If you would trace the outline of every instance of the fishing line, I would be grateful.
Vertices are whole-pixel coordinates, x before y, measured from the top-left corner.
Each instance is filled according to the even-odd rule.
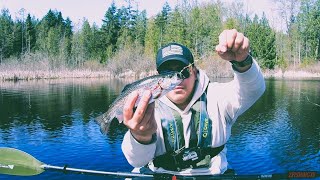
[[[304,95],[305,95],[305,96],[308,102],[314,105],[315,106],[316,106],[320,107],[320,105],[316,103],[310,101],[307,95],[306,95],[307,94],[303,92],[299,92]]]
[[[320,105],[311,101],[310,100],[307,94],[303,92],[299,92],[299,93],[304,95],[305,96],[307,101],[313,105],[319,107],[320,107]],[[299,91],[297,89],[293,89],[293,91]]]

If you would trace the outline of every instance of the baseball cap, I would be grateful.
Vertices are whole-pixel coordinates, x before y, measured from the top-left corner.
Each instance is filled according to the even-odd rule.
[[[194,60],[193,56],[191,52],[186,46],[176,43],[169,43],[158,50],[156,58],[156,62],[157,70],[159,71],[161,65],[165,63],[166,62],[173,60],[175,61],[179,61],[186,65],[186,66],[194,62]]]

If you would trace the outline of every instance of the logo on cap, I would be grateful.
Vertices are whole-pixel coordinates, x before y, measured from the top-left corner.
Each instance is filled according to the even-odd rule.
[[[170,55],[183,55],[183,50],[181,46],[175,45],[170,45],[170,46],[163,48],[162,53],[162,58],[164,58]]]

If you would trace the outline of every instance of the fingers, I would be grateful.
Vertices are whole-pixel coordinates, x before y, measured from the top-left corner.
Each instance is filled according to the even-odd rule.
[[[250,48],[250,43],[248,38],[246,37],[244,37],[243,43],[241,49],[241,51],[246,52],[248,53]]]
[[[238,34],[237,34],[238,32],[234,29],[230,30],[228,30],[227,33],[226,37],[227,47],[228,50],[232,49],[234,45],[235,41],[236,38]]]
[[[219,53],[223,53],[227,51],[227,30],[224,30],[219,36],[219,43],[216,47],[216,51]]]
[[[139,124],[140,122],[143,118],[145,114],[145,112],[148,106],[149,100],[151,96],[151,92],[148,90],[146,91],[145,91],[142,97],[134,114],[132,118],[134,120]]]
[[[127,100],[126,101],[124,106],[123,111],[124,124],[130,129],[134,130],[138,130],[141,123],[144,119],[145,113],[148,106],[149,100],[151,96],[151,92],[150,91],[146,91],[141,98],[137,107],[135,111],[133,110],[136,102],[138,98],[139,94],[136,92],[131,93]]]
[[[240,51],[239,50],[239,48],[243,46],[244,39],[244,35],[241,33],[237,33],[235,39],[233,41],[234,43],[231,50],[234,52]]]
[[[138,92],[135,91],[131,93],[125,103],[123,110],[123,116],[124,124],[127,124],[127,121],[131,119],[133,115],[133,109],[136,101],[138,97]]]
[[[216,47],[216,51],[219,53],[224,53],[230,50],[233,52],[237,52],[240,50],[244,50],[248,48],[248,41],[246,37],[241,33],[237,32],[237,30],[233,29],[231,30],[225,30],[220,34],[219,39],[219,43]]]
[[[141,131],[145,131],[152,132],[151,134],[153,134],[156,130],[157,127],[156,122],[154,118],[154,103],[153,103],[148,106],[143,119],[140,123],[137,129],[137,130]]]
[[[222,59],[230,61],[231,60],[241,61],[245,59],[248,55],[250,46],[248,38],[243,35],[243,33],[239,33],[237,30],[233,29],[231,30],[225,30],[220,34],[219,39],[219,44],[217,45],[215,49],[218,54]]]

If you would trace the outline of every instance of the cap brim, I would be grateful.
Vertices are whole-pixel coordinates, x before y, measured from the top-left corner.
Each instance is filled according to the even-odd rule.
[[[174,57],[169,57],[165,59],[164,59],[162,63],[158,65],[157,69],[161,69],[159,68],[165,63],[169,61],[178,61],[184,63],[186,66],[190,64],[190,62],[186,59],[182,57],[172,56]]]

